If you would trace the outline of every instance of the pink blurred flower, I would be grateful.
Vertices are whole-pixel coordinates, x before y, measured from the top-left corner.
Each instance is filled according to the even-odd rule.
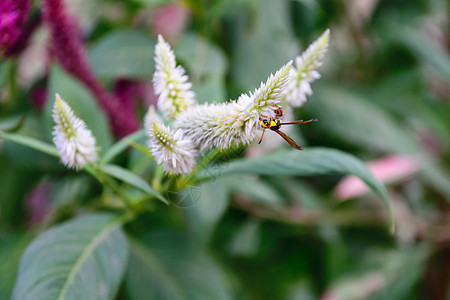
[[[413,157],[404,155],[390,155],[374,161],[366,163],[376,179],[384,183],[389,183],[404,179],[409,177],[416,173],[421,168]],[[346,176],[338,184],[334,192],[336,197],[341,200],[344,200],[357,197],[366,193],[370,190],[363,181],[354,176]]]
[[[52,209],[52,205],[49,201],[52,188],[52,185],[49,183],[40,183],[34,187],[27,196],[25,202],[25,206],[29,216],[29,220],[28,221],[31,226],[38,224],[45,219]]]
[[[175,39],[182,33],[185,27],[190,15],[189,10],[183,6],[179,4],[166,4],[156,8],[153,13],[153,16],[151,25],[152,29],[155,34],[160,34],[171,44],[173,44]]]
[[[3,53],[7,56],[11,55],[12,53],[11,49],[15,47],[19,43],[23,37],[24,27],[28,18],[29,13],[31,8],[31,4],[30,0],[0,0],[0,53]]]

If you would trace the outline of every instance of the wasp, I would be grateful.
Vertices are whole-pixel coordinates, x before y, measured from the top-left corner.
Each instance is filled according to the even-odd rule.
[[[274,112],[276,117],[272,118],[260,118],[261,125],[263,132],[260,140],[258,144],[261,144],[265,131],[265,129],[269,129],[277,133],[284,139],[294,148],[299,150],[303,150],[303,148],[291,138],[279,129],[283,125],[304,124],[318,121],[317,119],[313,119],[305,121],[302,120],[290,122],[281,122],[284,117],[284,110],[281,106],[276,106]]]

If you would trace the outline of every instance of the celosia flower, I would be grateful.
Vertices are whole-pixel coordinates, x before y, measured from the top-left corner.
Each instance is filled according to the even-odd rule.
[[[195,167],[197,151],[191,140],[183,138],[181,130],[178,130],[174,132],[160,123],[154,121],[147,134],[150,136],[149,144],[152,154],[155,158],[158,164],[162,164],[165,171],[171,174],[180,174],[190,172]]]
[[[53,136],[53,140],[58,150],[59,155],[63,164],[70,168],[81,169],[86,163],[95,163],[97,160],[96,145],[96,141],[92,134],[83,121],[75,116],[69,105],[56,94],[56,100],[53,109],[53,118],[56,124],[54,127]]]
[[[300,106],[306,101],[306,97],[312,95],[311,83],[321,77],[317,70],[321,66],[328,47],[329,34],[330,30],[327,30],[299,56],[295,60],[295,67],[293,66],[289,75],[289,82],[284,94],[284,99],[290,106]]]
[[[280,102],[282,92],[286,85],[290,67],[292,62],[289,62],[273,75],[271,75],[265,84],[262,83],[259,89],[249,95],[243,93],[237,100],[228,103],[212,104],[206,104],[193,106],[178,115],[174,124],[175,128],[181,129],[184,135],[191,139],[201,149],[216,147],[223,148],[229,148],[234,141],[237,144],[248,144],[257,136],[256,132],[259,127],[259,117],[274,117],[274,106]]]
[[[185,73],[185,70],[180,66],[176,66],[175,56],[168,43],[166,43],[160,34],[158,37],[158,42],[155,48],[155,56],[156,70],[154,74],[153,82],[156,94],[159,96],[158,101],[158,108],[163,112],[165,117],[172,119],[195,103],[195,94],[190,89],[192,84],[188,81],[188,77]]]

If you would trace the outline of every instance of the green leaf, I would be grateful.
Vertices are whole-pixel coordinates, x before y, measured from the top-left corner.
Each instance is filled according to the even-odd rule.
[[[30,137],[23,136],[18,134],[8,133],[7,133],[0,131],[0,138],[12,142],[43,152],[52,156],[59,157],[58,152],[55,146]]]
[[[107,78],[128,77],[136,78],[143,77],[151,77],[154,71],[154,61],[153,59],[155,43],[148,35],[138,31],[130,30],[125,30],[121,31],[115,31],[104,37],[98,42],[91,47],[88,54],[90,62],[97,75]]]
[[[236,176],[229,179],[227,183],[231,191],[251,198],[252,202],[265,205],[271,205],[273,206],[284,205],[285,203],[281,197],[276,192],[273,188],[266,183],[262,181],[252,177]]]
[[[238,229],[230,244],[230,251],[233,255],[250,257],[255,255],[258,251],[260,247],[260,223],[253,219],[249,219]]]
[[[378,181],[373,176],[364,163],[352,155],[338,150],[323,148],[312,148],[301,151],[290,150],[284,151],[280,151],[276,153],[255,158],[247,159],[240,159],[232,162],[223,169],[219,168],[219,172],[215,169],[200,173],[198,180],[204,180],[216,176],[247,175],[285,176],[294,175],[307,176],[323,174],[333,174],[337,173],[354,175],[358,177],[363,181],[377,194],[383,199],[388,208],[391,220],[391,230],[393,230],[394,226],[390,200],[385,187]]]
[[[178,60],[186,67],[189,72],[190,80],[193,84],[193,90],[196,94],[196,98],[200,103],[205,102],[216,102],[225,100],[226,94],[225,78],[227,69],[227,62],[224,54],[222,50],[207,40],[198,35],[191,33],[183,35],[176,49],[176,55]]]
[[[153,196],[168,205],[168,201],[159,193],[152,188],[150,186],[147,182],[137,175],[124,168],[120,167],[116,165],[103,165],[99,168],[108,174],[133,186]]]
[[[387,152],[393,152],[407,154],[415,154],[419,152],[421,148],[412,135],[404,126],[379,107],[363,97],[342,88],[327,85],[323,85],[318,88],[316,93],[317,97],[321,101],[313,101],[307,105],[313,109],[313,115],[319,119],[318,128],[324,128],[324,134],[330,135],[330,138],[339,138],[343,141],[365,146],[371,149],[376,149]]]
[[[25,116],[21,115],[22,116],[12,116],[0,119],[0,131],[11,132],[12,132],[16,131],[22,127],[25,121]]]
[[[54,227],[37,237],[27,248],[20,261],[18,276],[12,298],[13,300],[68,299],[113,299],[119,287],[126,266],[128,254],[128,246],[127,241],[121,229],[122,219],[112,214],[96,214],[94,215],[83,216]]]
[[[183,35],[176,49],[176,53],[177,59],[181,60],[190,70],[191,76],[195,77],[209,75],[224,74],[226,71],[227,63],[224,54],[221,49],[199,35],[192,33],[188,33]]]
[[[32,234],[28,233],[20,233],[6,234],[6,236],[3,232],[0,236],[0,262],[2,262],[0,265],[0,299],[10,299],[14,286],[15,277],[17,276],[17,270],[19,263],[21,254],[25,248],[32,238]]]
[[[130,237],[130,262],[126,282],[126,290],[130,300],[151,299],[157,300],[162,299],[166,300],[177,299],[231,299],[229,288],[221,271],[209,255],[202,251],[197,251],[185,236],[170,232],[153,232],[138,240]]]
[[[415,28],[402,28],[392,31],[391,32],[392,38],[400,41],[404,43],[412,53],[416,56],[418,60],[430,66],[434,72],[449,83],[450,83],[450,57],[446,51],[438,47],[435,42],[430,39],[426,34]],[[394,26],[396,29],[398,26]]]
[[[257,10],[255,24],[247,24],[247,29],[242,26],[235,29],[239,34],[238,41],[235,41],[235,50],[233,51],[232,68],[231,73],[234,81],[240,90],[254,89],[259,86],[260,82],[265,81],[270,74],[275,72],[283,65],[300,53],[290,26],[289,2],[285,0],[277,1],[268,0],[259,1],[255,6]]]
[[[110,147],[109,148],[103,156],[101,160],[103,164],[109,163],[112,160],[119,154],[127,148],[130,144],[131,143],[136,141],[139,140],[145,136],[145,134],[144,130],[140,130],[138,131],[133,133],[123,138],[119,141]]]
[[[217,180],[204,183],[198,186],[192,187],[178,193],[178,195],[182,199],[177,201],[178,206],[184,208],[182,211],[186,217],[189,230],[198,240],[198,244],[205,244],[210,239],[211,235],[214,230],[217,223],[223,215],[228,207],[229,187],[229,178],[221,178]]]
[[[56,65],[53,65],[50,75],[49,84],[48,97],[44,108],[43,119],[44,125],[46,129],[47,135],[50,139],[54,123],[52,116],[52,110],[55,99],[55,93],[59,93],[63,100],[67,102],[74,112],[76,116],[84,121],[95,137],[101,153],[112,144],[112,137],[108,122],[104,113],[97,103],[97,101],[91,93],[78,81]]]

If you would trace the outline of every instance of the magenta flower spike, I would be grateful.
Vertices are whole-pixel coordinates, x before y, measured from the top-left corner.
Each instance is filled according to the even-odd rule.
[[[86,85],[95,96],[99,103],[106,113],[108,117],[113,130],[117,137],[122,137],[133,132],[139,128],[139,123],[133,111],[124,110],[118,98],[104,89],[90,66],[87,57],[79,31],[75,23],[68,14],[62,0],[43,0],[42,4],[44,21],[49,25],[51,37],[51,49],[52,53],[66,71],[70,73]]]
[[[0,0],[0,54],[8,56],[11,54],[11,49],[15,47],[20,42],[23,37],[24,30],[27,19],[31,8],[31,4],[30,0]]]

